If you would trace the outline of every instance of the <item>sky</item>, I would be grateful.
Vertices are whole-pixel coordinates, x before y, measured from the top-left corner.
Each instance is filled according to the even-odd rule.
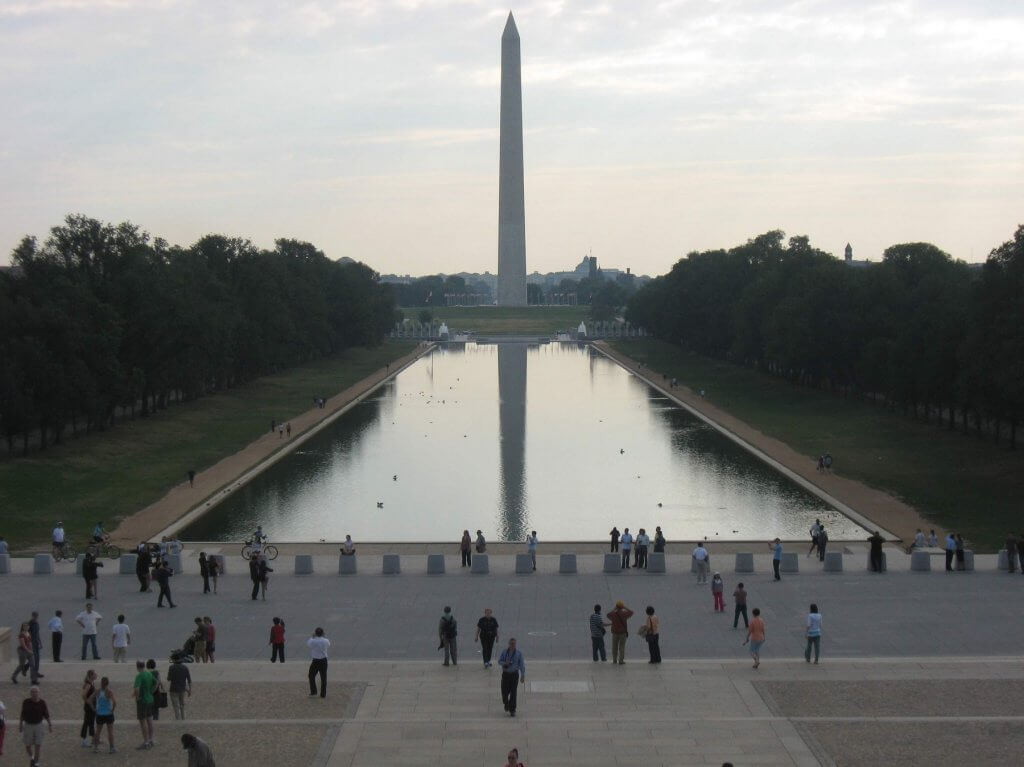
[[[812,244],[839,256],[850,241],[856,258],[878,259],[889,244],[925,240],[966,261],[981,261],[1024,222],[1024,6],[1019,0],[629,0],[527,0],[512,6],[522,42],[527,271],[570,269],[590,252],[604,265],[656,276],[690,251],[734,246],[773,228],[810,237]],[[209,232],[247,238],[264,248],[283,236],[310,241],[333,259],[348,255],[385,274],[496,271],[500,38],[510,6],[486,0],[357,0],[294,2],[179,0],[0,0],[0,264],[25,234],[43,238],[71,212],[136,226],[185,247]]]

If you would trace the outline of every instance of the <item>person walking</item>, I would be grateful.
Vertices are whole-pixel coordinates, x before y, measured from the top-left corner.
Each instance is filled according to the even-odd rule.
[[[213,593],[217,595],[218,580],[218,576],[220,572],[220,565],[219,560],[215,557],[208,557],[208,565],[210,582],[212,583]]]
[[[499,629],[499,625],[497,621],[493,616],[491,608],[485,608],[483,616],[478,620],[476,628],[475,642],[480,641],[482,649],[482,655],[484,668],[489,668],[492,666],[491,659],[494,645],[498,637]]]
[[[19,721],[19,731],[22,735],[26,751],[30,758],[30,767],[38,767],[44,735],[42,723],[46,722],[48,732],[52,733],[52,723],[46,702],[40,697],[40,688],[34,684],[30,689],[30,697],[23,701]]]
[[[499,664],[502,669],[501,684],[501,696],[505,711],[509,713],[511,717],[515,717],[517,708],[517,693],[519,684],[525,684],[526,667],[522,652],[518,650],[515,638],[510,638],[508,646],[499,657]]]
[[[719,573],[715,572],[712,578],[711,585],[711,591],[713,595],[714,607],[714,612],[725,611],[724,594],[724,581]]]
[[[461,561],[461,566],[464,567],[471,566],[472,548],[472,539],[467,528],[463,533],[460,543]]]
[[[152,675],[156,685],[152,709],[152,716],[153,722],[159,721],[160,708],[166,708],[168,704],[168,695],[161,680],[159,672],[156,666],[155,660],[151,658],[147,660],[145,666],[147,671]]]
[[[159,608],[163,606],[163,601],[166,596],[169,608],[175,608],[171,595],[169,584],[169,580],[173,574],[172,570],[165,561],[161,560],[154,574],[156,580],[159,586],[159,592],[157,606]]]
[[[91,645],[93,660],[100,660],[96,641],[98,628],[98,623],[102,620],[102,616],[98,612],[94,611],[92,603],[87,603],[85,610],[79,613],[76,617],[76,621],[82,628],[82,637],[81,658],[82,662],[86,660],[86,655],[87,647]]]
[[[27,621],[21,624],[17,640],[17,650],[18,658],[16,667],[11,677],[12,683],[18,684],[17,678],[19,674],[23,676],[27,675],[31,672],[30,682],[35,685],[37,681],[33,659],[33,653],[30,633]]]
[[[457,622],[453,614],[451,606],[445,606],[441,617],[438,626],[439,645],[438,649],[444,649],[444,666],[457,665]]]
[[[121,614],[117,616],[117,622],[112,628],[112,651],[114,663],[118,662],[122,663],[126,662],[127,649],[131,643],[131,631],[129,626],[125,622],[125,616]]]
[[[607,616],[610,621],[612,637],[612,662],[618,664],[624,664],[624,656],[625,646],[628,635],[628,619],[633,616],[634,612],[625,606],[623,600],[618,600],[614,609],[608,612]]]
[[[658,664],[662,661],[659,642],[660,636],[660,619],[655,613],[653,606],[647,606],[645,611],[647,617],[641,631],[648,644],[649,654],[650,658],[649,663],[654,664]]]
[[[707,583],[707,577],[710,566],[710,556],[702,541],[698,543],[692,553],[692,559],[695,563],[696,569],[697,583]]]
[[[733,593],[734,601],[734,621],[733,628],[736,629],[738,625],[738,620],[741,614],[743,617],[745,627],[749,627],[747,611],[747,594],[744,589],[744,585],[741,581],[737,586]]]
[[[39,668],[41,658],[42,642],[40,632],[39,617],[37,611],[32,611],[28,625],[33,653],[32,657],[34,678],[38,679],[46,675],[40,673]]]
[[[193,632],[192,636],[193,642],[193,655],[195,662],[207,663],[207,628],[203,621],[202,617],[196,616],[194,622],[196,627]]]
[[[759,608],[754,608],[752,613],[753,617],[750,622],[744,644],[750,644],[750,654],[754,661],[753,668],[758,668],[760,663],[760,651],[766,637],[764,620],[761,617],[761,612]]]
[[[266,555],[260,554],[258,564],[258,571],[260,588],[262,601],[266,601],[266,594],[269,583],[269,574],[274,571],[269,565]]]
[[[215,658],[214,654],[216,649],[216,628],[212,620],[209,616],[204,616],[203,622],[206,632],[206,657],[209,663],[215,663]]]
[[[189,733],[184,733],[181,737],[182,749],[188,752],[188,767],[215,767],[215,762],[213,754],[208,744],[197,737]]]
[[[783,549],[780,539],[776,537],[773,542],[769,544],[769,547],[772,552],[772,562],[774,578],[775,581],[780,581],[781,579],[780,571]]]
[[[814,523],[810,526],[809,531],[811,542],[810,547],[806,556],[809,557],[816,552],[818,540],[818,536],[821,526],[820,519],[815,519]],[[819,457],[819,465],[823,466],[822,459]]]
[[[827,532],[824,526],[821,526],[818,535],[818,549],[819,561],[824,562],[825,558],[828,541],[829,540]]]
[[[814,664],[818,664],[819,660],[822,629],[822,617],[816,604],[812,603],[809,608],[809,612],[806,619],[806,633],[807,643],[804,655],[806,662],[810,663],[812,645],[814,649]]]
[[[259,556],[254,553],[251,557],[248,564],[250,577],[252,583],[251,600],[255,601],[258,597],[260,585],[260,571]]]
[[[538,538],[536,530],[532,530],[526,541],[528,550],[532,564],[532,569],[536,572],[536,556],[537,552]]]
[[[153,747],[153,723],[157,682],[152,673],[148,671],[144,662],[140,660],[135,663],[137,671],[133,685],[133,696],[136,702],[136,714],[142,737],[142,742],[135,750],[147,750]]]
[[[272,647],[272,652],[271,663],[276,662],[279,658],[282,665],[285,661],[285,623],[280,617],[274,617],[272,621],[272,626],[270,630],[270,634],[269,643]]]
[[[619,550],[620,531],[614,525],[610,533],[610,553],[617,553]]]
[[[628,527],[625,527],[620,538],[621,550],[622,554],[621,561],[621,569],[630,569],[630,556],[634,538],[630,533]]]
[[[210,593],[210,571],[208,558],[205,552],[200,552],[198,561],[199,563],[200,572],[203,582],[203,594]]]
[[[606,627],[612,624],[609,622],[605,622],[601,614],[601,604],[595,604],[593,613],[590,615],[589,622],[590,632],[592,643],[592,651],[593,661],[597,662],[600,655],[600,661],[604,662],[607,660],[604,636],[607,630]]]
[[[882,556],[884,539],[876,529],[871,536],[867,539],[870,545],[870,555],[869,555],[871,571],[880,573],[882,570]]]
[[[328,653],[331,643],[324,635],[324,631],[321,627],[317,627],[314,632],[314,636],[306,640],[310,651],[311,661],[308,672],[308,676],[310,691],[309,696],[313,697],[317,695],[316,677],[319,676],[320,682],[320,689],[319,694],[321,698],[326,698],[328,659]]]
[[[81,746],[86,749],[95,742],[96,732],[95,726],[96,716],[93,700],[96,689],[95,683],[98,677],[94,670],[88,669],[81,690],[81,696],[83,703],[83,722],[80,729]]]
[[[93,753],[99,753],[99,749],[103,728],[107,727],[108,753],[112,754],[117,752],[114,740],[114,711],[116,707],[116,699],[112,690],[110,690],[108,677],[102,677],[100,681],[100,688],[95,691],[91,703],[96,715],[96,728],[93,743]]]
[[[153,563],[152,556],[150,552],[148,544],[144,542],[140,542],[137,552],[136,567],[136,574],[140,584],[140,593],[148,593],[150,590],[150,573]]]
[[[180,655],[174,655],[166,675],[169,687],[169,696],[175,720],[185,720],[185,697],[191,697],[191,676],[188,667],[184,664]]]
[[[636,559],[635,563],[636,567],[643,569],[647,569],[648,550],[650,543],[650,539],[644,528],[640,528],[636,541]]]
[[[61,655],[63,636],[63,623],[61,610],[56,610],[54,616],[50,620],[48,624],[48,628],[51,633],[51,647],[53,662],[58,663],[62,662]]]
[[[945,571],[950,572],[954,570],[952,565],[956,548],[956,541],[953,533],[948,533],[945,539]]]

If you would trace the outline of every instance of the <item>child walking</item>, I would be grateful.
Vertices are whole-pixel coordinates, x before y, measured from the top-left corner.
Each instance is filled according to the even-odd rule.
[[[724,612],[725,608],[724,601],[724,583],[720,573],[715,572],[711,582],[711,589],[714,599],[714,611],[718,612],[720,611]]]

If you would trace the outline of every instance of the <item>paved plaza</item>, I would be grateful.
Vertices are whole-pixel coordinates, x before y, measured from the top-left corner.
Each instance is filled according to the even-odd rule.
[[[471,575],[449,556],[446,575],[428,576],[423,554],[404,554],[402,575],[381,576],[379,555],[360,554],[360,575],[338,576],[336,556],[316,556],[314,576],[291,576],[292,556],[278,558],[266,602],[249,600],[249,578],[240,557],[230,558],[217,595],[203,596],[192,551],[172,586],[178,609],[156,608],[154,594],[140,594],[134,576],[119,575],[111,562],[100,579],[101,661],[79,662],[80,638],[72,618],[83,606],[83,583],[66,564],[49,577],[26,574],[27,560],[15,560],[12,574],[0,576],[4,594],[0,625],[15,626],[36,608],[44,625],[43,692],[59,722],[44,748],[44,764],[79,753],[77,687],[87,666],[109,676],[122,701],[117,733],[122,753],[92,757],[113,764],[185,764],[177,739],[185,729],[166,710],[158,725],[158,747],[140,760],[129,698],[133,666],[110,664],[108,628],[121,611],[134,631],[130,657],[155,657],[164,669],[169,650],[182,644],[195,615],[211,615],[217,626],[218,663],[191,665],[196,692],[190,702],[188,729],[214,745],[219,765],[274,763],[293,765],[500,765],[513,744],[527,765],[643,765],[733,764],[830,765],[1013,763],[1024,748],[1024,668],[1020,656],[1022,576],[996,571],[994,556],[978,556],[976,573],[910,572],[897,551],[889,552],[890,573],[865,573],[862,552],[846,555],[846,573],[823,573],[816,561],[801,557],[802,572],[773,582],[766,555],[757,555],[754,574],[733,575],[731,555],[712,560],[726,580],[727,613],[713,613],[710,590],[689,575],[689,555],[669,554],[667,575],[632,572],[605,576],[598,551],[580,553],[578,575],[559,575],[557,555],[540,555],[537,574],[515,576],[512,556],[492,555],[490,575]],[[618,598],[638,612],[653,604],[661,618],[663,665],[649,665],[644,640],[630,636],[625,667],[591,662],[587,619],[595,601],[608,610]],[[483,670],[472,630],[484,606],[493,608],[501,627],[501,645],[514,634],[526,658],[528,674],[516,720],[501,711],[497,669]],[[762,667],[754,671],[732,623],[731,593],[739,578],[746,584],[749,606],[760,606],[768,625]],[[332,641],[328,700],[307,698],[305,639],[318,624]],[[460,665],[444,669],[437,649],[436,620],[447,603],[460,621]],[[823,663],[809,666],[801,658],[803,617],[811,600],[818,603],[824,617]],[[2,681],[0,693],[14,722],[5,745],[5,759],[21,758],[15,714],[28,685]],[[63,665],[51,664],[45,623],[55,608],[63,609],[67,627]],[[274,615],[288,622],[287,664],[269,664],[268,631]]]

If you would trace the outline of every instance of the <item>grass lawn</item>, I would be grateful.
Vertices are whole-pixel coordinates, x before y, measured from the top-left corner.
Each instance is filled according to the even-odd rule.
[[[62,520],[72,543],[80,550],[97,519],[104,521],[107,531],[115,528],[118,520],[159,499],[172,486],[182,481],[191,467],[199,471],[238,451],[269,429],[271,419],[288,419],[311,408],[313,395],[332,396],[415,348],[412,342],[390,342],[375,348],[349,350],[343,354],[261,379],[234,390],[171,407],[149,418],[120,422],[114,429],[67,442],[44,452],[0,463],[0,531],[14,551],[47,541],[56,520]]]
[[[1024,494],[1024,454],[1001,445],[913,420],[880,407],[789,384],[737,366],[689,354],[665,342],[649,340],[610,342],[616,349],[658,372],[665,372],[693,390],[703,390],[709,402],[811,458],[828,451],[836,458],[836,472],[896,495],[940,526],[962,532],[978,550],[997,551],[1010,531],[1019,533],[1024,527],[1019,501]]]
[[[516,307],[478,306],[472,307],[428,308],[434,318],[447,322],[451,330],[472,330],[478,335],[549,335],[559,330],[575,330],[581,321],[586,320],[590,306],[538,306]],[[406,318],[416,320],[423,307],[403,307],[402,311]]]

